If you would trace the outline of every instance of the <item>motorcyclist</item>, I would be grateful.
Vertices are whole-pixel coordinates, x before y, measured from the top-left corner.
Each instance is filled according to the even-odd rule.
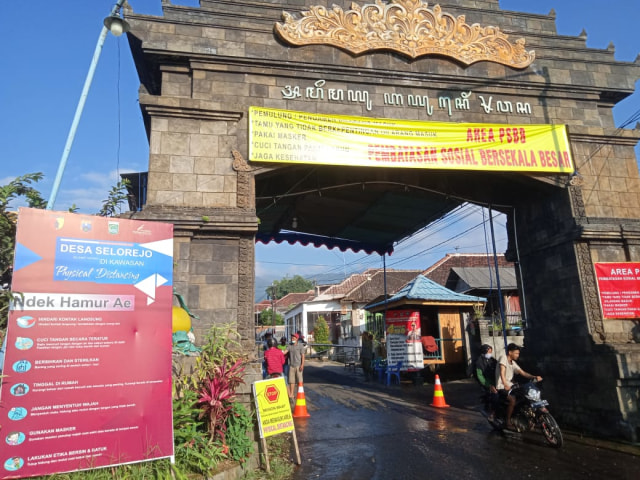
[[[483,344],[480,349],[480,354],[475,363],[475,367],[474,376],[485,392],[485,399],[484,414],[492,421],[494,414],[494,405],[497,399],[497,390],[495,384],[496,361],[493,357],[493,348],[487,344]]]
[[[514,343],[510,343],[507,347],[506,354],[501,357],[496,368],[496,388],[501,398],[506,398],[507,402],[506,421],[505,427],[514,430],[514,426],[511,421],[511,418],[515,407],[516,401],[515,397],[509,393],[513,385],[513,377],[517,374],[529,379],[534,379],[541,381],[542,377],[530,374],[520,368],[516,361],[519,359],[521,347]]]

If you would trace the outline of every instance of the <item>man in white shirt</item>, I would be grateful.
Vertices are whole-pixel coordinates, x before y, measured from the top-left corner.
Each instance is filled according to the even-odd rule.
[[[542,377],[532,375],[522,370],[516,362],[520,355],[521,347],[516,344],[512,343],[507,346],[507,353],[500,358],[496,371],[496,388],[501,396],[506,397],[508,402],[506,417],[506,428],[510,429],[514,429],[511,419],[516,401],[514,396],[508,391],[512,388],[514,375],[518,374],[528,379],[534,379],[541,381]]]

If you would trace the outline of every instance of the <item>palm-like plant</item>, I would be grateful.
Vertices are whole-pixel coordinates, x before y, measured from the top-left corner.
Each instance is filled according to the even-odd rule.
[[[219,438],[223,444],[225,439],[227,419],[232,409],[235,398],[235,390],[239,385],[244,383],[242,376],[245,369],[241,360],[238,360],[229,368],[225,358],[221,365],[214,367],[211,375],[205,378],[199,391],[199,398],[198,403],[202,410],[200,414],[200,418],[206,417],[208,419],[209,429],[212,440]]]

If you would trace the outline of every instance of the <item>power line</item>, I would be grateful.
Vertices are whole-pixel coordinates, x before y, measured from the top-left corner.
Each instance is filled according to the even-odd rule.
[[[445,253],[451,248],[440,248],[465,235],[474,231],[487,222],[483,219],[478,223],[441,241],[408,256],[399,257],[402,253],[422,244],[437,235],[457,227],[462,222],[472,216],[485,210],[483,207],[470,203],[466,203],[453,210],[449,211],[431,223],[410,236],[403,239],[396,244],[394,260],[389,266],[398,266],[423,256],[438,254],[440,252]],[[322,277],[328,279],[327,283],[338,283],[344,279],[344,270],[350,275],[361,272],[369,268],[381,268],[382,257],[378,255],[362,254],[349,262],[336,265],[305,263],[262,261],[256,263],[310,267],[326,267],[325,270],[301,276],[307,280],[315,280]],[[256,285],[256,290],[266,289],[272,282]],[[466,250],[475,248],[484,244],[479,244],[462,247]],[[495,222],[503,228],[506,228],[503,222]],[[343,258],[331,250],[338,259]],[[423,265],[421,269],[426,269],[430,265]],[[500,237],[500,241],[505,239]],[[332,274],[336,278],[331,278]]]
[[[282,262],[265,261],[261,260],[262,261],[256,261],[256,263],[276,264],[281,265],[307,266],[326,267],[334,267],[334,265],[330,264],[324,264],[304,263]]]

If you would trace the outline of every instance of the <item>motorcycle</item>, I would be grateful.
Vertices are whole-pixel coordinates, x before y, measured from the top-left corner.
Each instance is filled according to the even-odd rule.
[[[560,448],[563,444],[562,433],[556,421],[547,408],[549,402],[541,398],[541,391],[534,380],[522,385],[514,384],[508,393],[516,398],[516,402],[511,420],[516,432],[521,433],[528,431],[540,430],[551,447]],[[487,417],[488,421],[495,430],[502,431],[506,429],[506,413],[508,400],[500,398],[493,417]]]

